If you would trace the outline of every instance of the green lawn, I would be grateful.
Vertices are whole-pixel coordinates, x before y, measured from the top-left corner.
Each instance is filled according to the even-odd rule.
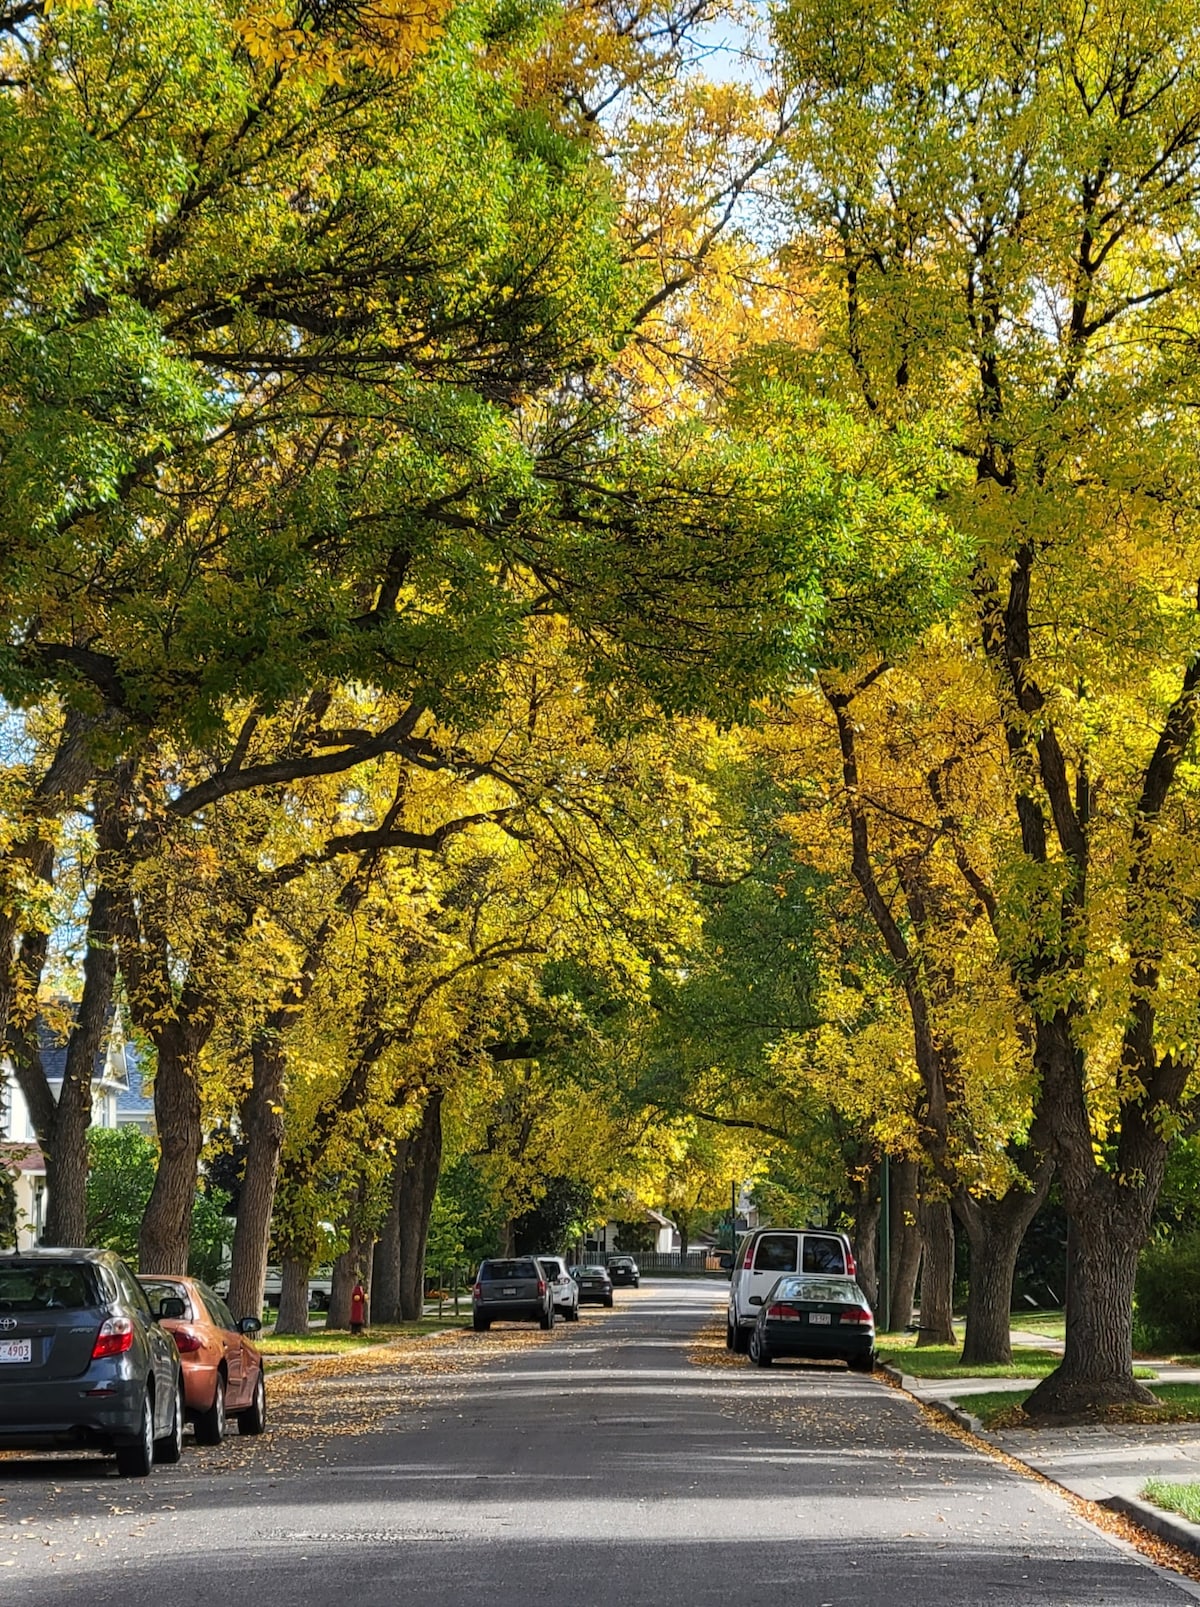
[[[1152,1422],[1200,1421],[1200,1384],[1159,1384],[1152,1387],[1152,1392],[1162,1404],[1158,1409],[1134,1406],[1110,1414],[1111,1421]],[[988,1428],[1022,1405],[1030,1392],[1026,1390],[1016,1390],[957,1396],[955,1404],[980,1420],[984,1428]],[[1145,1378],[1153,1376],[1146,1368],[1134,1368],[1135,1376]]]
[[[1061,1340],[1065,1338],[1065,1313],[1061,1310],[1032,1310],[1026,1313],[1018,1310],[1011,1313],[1011,1327],[1015,1330]]]
[[[1157,1479],[1148,1481],[1140,1493],[1142,1498],[1164,1509],[1178,1513],[1194,1523],[1200,1523],[1200,1483],[1174,1483]]]
[[[986,1377],[1041,1378],[1052,1371],[1062,1359],[1058,1354],[1031,1347],[1015,1351],[1013,1364],[980,1364],[964,1368],[960,1362],[960,1347],[940,1346],[916,1347],[915,1336],[889,1336],[883,1336],[879,1346],[879,1356],[911,1376],[921,1378]]]
[[[255,1341],[261,1351],[267,1356],[286,1356],[322,1354],[340,1354],[403,1338],[414,1338],[451,1328],[470,1326],[470,1314],[455,1319],[452,1311],[442,1318],[426,1317],[417,1322],[392,1326],[382,1325],[370,1328],[363,1336],[351,1336],[348,1332],[338,1331],[328,1334],[321,1328],[302,1336],[264,1336]]]

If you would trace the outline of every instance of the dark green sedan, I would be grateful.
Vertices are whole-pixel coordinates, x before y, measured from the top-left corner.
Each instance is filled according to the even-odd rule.
[[[875,1330],[872,1313],[863,1292],[852,1276],[800,1275],[781,1277],[763,1298],[749,1342],[749,1358],[759,1366],[768,1366],[778,1357],[844,1360],[853,1371],[870,1372],[874,1365]]]

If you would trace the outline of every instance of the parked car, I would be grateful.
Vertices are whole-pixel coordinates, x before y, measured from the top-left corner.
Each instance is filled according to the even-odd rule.
[[[181,1303],[172,1297],[154,1306],[125,1263],[108,1250],[33,1250],[0,1254],[0,1449],[88,1449],[115,1456],[119,1473],[133,1478],[149,1475],[154,1462],[177,1463],[182,1451],[184,1402],[180,1358],[174,1341],[160,1320],[178,1317]]]
[[[763,1299],[748,1341],[750,1360],[765,1367],[781,1356],[842,1359],[853,1371],[870,1372],[874,1365],[874,1319],[865,1295],[853,1277],[792,1276],[778,1279]]]
[[[856,1268],[848,1237],[832,1229],[756,1229],[741,1241],[732,1271],[728,1306],[726,1342],[728,1348],[742,1354],[746,1349],[763,1299],[781,1275],[800,1274],[855,1277]]]
[[[153,1304],[173,1299],[184,1305],[180,1316],[162,1320],[173,1336],[182,1364],[186,1417],[193,1423],[198,1444],[219,1445],[225,1436],[230,1416],[236,1421],[240,1434],[260,1435],[266,1426],[266,1393],[262,1357],[250,1337],[261,1329],[261,1321],[252,1315],[236,1321],[225,1301],[203,1282],[185,1277],[161,1277],[146,1275],[138,1279]]]
[[[618,1284],[640,1287],[640,1271],[636,1262],[631,1255],[609,1256],[607,1264],[610,1277],[614,1286]]]
[[[541,1265],[550,1284],[555,1310],[568,1321],[577,1321],[579,1314],[579,1288],[569,1271],[564,1260],[560,1256],[537,1254],[536,1259]]]
[[[554,1323],[555,1309],[550,1282],[536,1258],[530,1256],[512,1259],[488,1259],[480,1264],[472,1291],[474,1328],[477,1332],[489,1329],[492,1322],[500,1320],[537,1321],[543,1329],[551,1329]]]
[[[600,1303],[607,1307],[613,1307],[613,1285],[607,1268],[599,1265],[587,1265],[574,1269],[573,1275],[579,1291],[579,1300],[581,1305],[585,1303]]]

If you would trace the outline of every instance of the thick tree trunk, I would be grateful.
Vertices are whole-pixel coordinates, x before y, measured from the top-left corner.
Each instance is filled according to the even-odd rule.
[[[1072,1214],[1076,1251],[1073,1261],[1065,1350],[1062,1362],[1028,1397],[1023,1408],[1030,1417],[1048,1418],[1102,1414],[1107,1407],[1129,1403],[1155,1405],[1155,1396],[1133,1377],[1132,1336],[1133,1292],[1139,1254],[1148,1232],[1147,1211],[1142,1200],[1123,1212],[1112,1197],[1121,1185],[1109,1186],[1104,1179],[1107,1210],[1097,1200],[1088,1214]]]
[[[311,1263],[307,1257],[288,1256],[283,1259],[279,1310],[274,1332],[278,1335],[302,1335],[309,1332],[309,1283]],[[234,1314],[239,1315],[235,1307]]]
[[[852,1182],[851,1197],[854,1220],[852,1243],[857,1269],[857,1281],[873,1310],[877,1308],[878,1292],[877,1246],[881,1207],[879,1188],[879,1169],[874,1165],[860,1181]]]
[[[1000,1200],[978,1200],[963,1192],[955,1200],[955,1209],[968,1235],[970,1254],[966,1329],[962,1358],[964,1364],[1010,1364],[1012,1359],[1010,1331],[1013,1281],[1016,1261],[1025,1232],[1048,1192],[1053,1170],[1048,1163],[1041,1166],[1029,1188],[1013,1185]]]
[[[907,1329],[912,1323],[922,1246],[918,1217],[919,1163],[915,1160],[902,1160],[891,1165],[891,1223],[890,1256],[892,1280],[891,1306],[888,1325],[891,1332]]]
[[[375,1250],[372,1279],[372,1317],[377,1324],[394,1324],[400,1321],[400,1206],[403,1176],[408,1162],[408,1140],[403,1140],[397,1147],[391,1181],[391,1202]]]
[[[161,1152],[155,1180],[139,1233],[139,1270],[144,1273],[183,1274],[187,1271],[192,1207],[195,1196],[199,1159],[202,1147],[201,1102],[190,1036],[178,1021],[168,1022],[159,1034],[154,1087],[155,1120]]]
[[[351,1298],[354,1287],[362,1275],[361,1257],[362,1245],[357,1229],[352,1225],[348,1248],[334,1260],[326,1329],[331,1331],[348,1329],[350,1322]]]
[[[409,1139],[408,1163],[401,1178],[400,1201],[400,1312],[402,1321],[417,1321],[423,1316],[425,1255],[430,1217],[440,1172],[442,1148],[442,1090],[434,1088],[429,1093],[418,1129]]]
[[[953,1219],[948,1199],[922,1199],[920,1210],[922,1245],[922,1262],[918,1345],[954,1345],[956,1341],[953,1325],[953,1292],[955,1251]]]
[[[276,1033],[254,1042],[251,1051],[251,1085],[241,1109],[242,1129],[246,1143],[246,1157],[233,1244],[229,1301],[232,1307],[251,1313],[261,1309],[270,1244],[270,1233],[284,1134],[282,1109],[286,1056]]]

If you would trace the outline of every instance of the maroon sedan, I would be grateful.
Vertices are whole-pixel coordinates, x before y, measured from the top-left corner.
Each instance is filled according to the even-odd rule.
[[[174,1298],[184,1301],[184,1316],[162,1320],[162,1326],[172,1334],[182,1362],[186,1416],[194,1424],[197,1443],[218,1446],[226,1435],[229,1417],[235,1418],[240,1434],[261,1434],[266,1426],[266,1395],[261,1354],[249,1337],[262,1327],[258,1317],[246,1317],[236,1322],[224,1300],[205,1284],[192,1278],[144,1275],[139,1279],[155,1309],[163,1299]]]

